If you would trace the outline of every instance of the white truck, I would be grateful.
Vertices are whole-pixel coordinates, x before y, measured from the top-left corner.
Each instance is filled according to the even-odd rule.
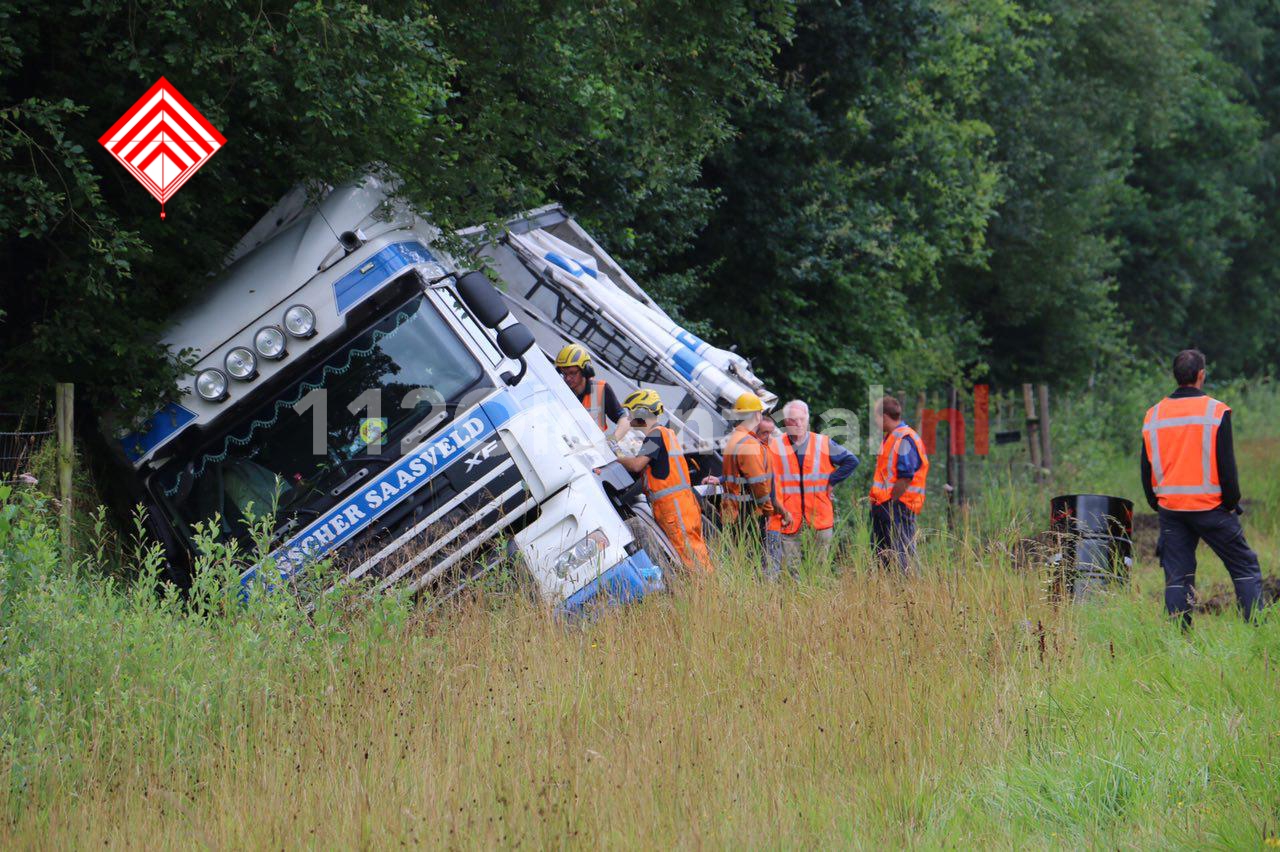
[[[664,587],[661,572],[632,532],[645,528],[629,515],[636,485],[610,452],[606,439],[536,346],[533,336],[479,271],[466,274],[439,245],[439,232],[390,196],[387,185],[369,177],[356,184],[314,193],[298,187],[269,212],[231,252],[227,269],[173,321],[162,342],[176,350],[191,348],[199,359],[179,398],[119,441],[120,456],[149,507],[153,529],[165,543],[177,579],[190,570],[196,525],[204,521],[249,547],[252,516],[275,515],[270,557],[244,571],[243,583],[288,581],[305,563],[330,553],[344,569],[343,582],[451,590],[502,559],[517,558],[547,604],[572,613],[600,596],[633,600]]]
[[[553,356],[566,342],[584,345],[592,355],[596,373],[612,386],[620,399],[641,386],[658,391],[669,414],[669,426],[676,431],[698,478],[720,474],[720,451],[731,425],[724,414],[743,392],[756,393],[769,411],[776,406],[777,398],[752,371],[750,363],[738,354],[711,346],[670,318],[562,206],[553,204],[512,218],[498,234],[478,226],[459,232],[473,247],[477,265],[484,263],[503,284],[503,296],[515,316],[532,331],[540,347]],[[713,489],[698,487],[703,496]]]

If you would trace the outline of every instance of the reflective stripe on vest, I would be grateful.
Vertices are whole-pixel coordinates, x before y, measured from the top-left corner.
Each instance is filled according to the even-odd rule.
[[[589,388],[587,396],[582,399],[583,404],[602,431],[607,429],[605,409],[605,390],[607,383],[602,379],[589,379]]]
[[[1216,454],[1216,439],[1224,414],[1231,409],[1223,403],[1207,395],[1202,397],[1166,398],[1148,410],[1143,427],[1143,436],[1152,470],[1152,484],[1159,506],[1174,511],[1201,511],[1217,508],[1221,503],[1221,486],[1218,476]]]
[[[694,531],[701,536],[701,515],[696,494],[691,487],[689,471],[682,448],[673,431],[664,426],[659,426],[655,431],[667,450],[669,469],[667,477],[660,479],[654,475],[652,463],[644,469],[646,490],[655,514],[669,505],[673,508],[679,528],[686,533]],[[691,547],[686,540],[682,547]]]
[[[646,487],[649,492],[651,500],[655,502],[684,491],[692,491],[689,473],[682,449],[673,431],[664,426],[658,426],[657,431],[667,450],[669,470],[666,479],[660,479],[653,475],[652,463],[645,468]]]
[[[892,492],[898,480],[897,464],[903,440],[911,440],[920,459],[920,465],[900,499],[901,503],[917,515],[922,510],[926,492],[927,475],[929,464],[927,456],[917,433],[906,424],[901,424],[886,436],[877,459],[877,464],[870,492],[871,503],[878,505],[892,500]]]
[[[759,497],[753,493],[751,486],[770,482],[772,475],[769,469],[769,454],[767,449],[751,432],[735,428],[731,433],[725,444],[723,458],[723,474],[721,478],[724,488],[723,495],[725,499],[735,504],[750,504],[761,507],[767,507],[770,503],[770,496],[767,492]],[[748,444],[747,448],[759,453],[766,471],[756,476],[740,475],[740,455],[745,455],[743,444],[748,441],[755,442],[755,446]],[[732,521],[736,516],[736,509],[724,509],[726,518]]]
[[[783,533],[792,534],[800,529],[802,520],[817,530],[830,529],[834,524],[834,510],[830,497],[829,483],[830,475],[835,469],[830,460],[830,439],[822,434],[810,433],[805,459],[805,469],[801,472],[798,457],[791,443],[785,435],[778,436],[770,444],[770,456],[773,463],[775,479],[780,503],[793,518],[792,528],[783,529]]]

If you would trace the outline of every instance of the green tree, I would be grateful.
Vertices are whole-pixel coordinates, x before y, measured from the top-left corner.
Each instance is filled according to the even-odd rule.
[[[74,381],[91,397],[123,400],[135,409],[169,390],[178,370],[174,353],[159,353],[155,344],[163,318],[195,289],[252,221],[292,183],[304,178],[342,179],[370,161],[393,163],[417,186],[434,195],[456,184],[449,165],[455,123],[445,109],[455,65],[436,45],[439,25],[409,4],[383,4],[378,13],[360,3],[238,5],[174,2],[137,5],[119,0],[90,0],[70,10],[61,4],[0,5],[5,24],[0,50],[0,186],[5,202],[0,218],[0,259],[8,276],[0,304],[5,314],[0,359],[0,397],[21,398],[55,380]],[[229,141],[168,206],[168,220],[160,221],[156,204],[95,140],[161,75],[167,76]]]
[[[704,159],[734,134],[731,112],[770,87],[769,74],[778,43],[791,30],[790,5],[786,0],[725,0],[713,3],[690,0],[656,3],[617,0],[589,5],[516,0],[480,9],[466,0],[435,3],[449,49],[461,62],[458,91],[449,108],[464,119],[460,167],[495,181],[481,193],[497,199],[491,209],[499,215],[554,200],[567,204],[610,250],[626,258],[629,271],[678,314],[700,283],[688,270],[662,263],[683,250],[711,212],[714,194],[699,182]]]
[[[1230,79],[1223,85],[1232,101],[1228,113],[1235,116],[1245,104],[1256,113],[1258,142],[1236,161],[1227,164],[1250,189],[1255,226],[1249,239],[1236,239],[1228,246],[1231,262],[1220,285],[1200,304],[1195,319],[1212,319],[1192,337],[1209,354],[1216,374],[1253,375],[1276,370],[1277,329],[1280,325],[1280,292],[1274,284],[1280,277],[1280,199],[1275,189],[1280,179],[1280,63],[1280,4],[1273,0],[1219,0],[1209,23],[1214,35],[1214,52],[1229,68]]]
[[[1181,16],[1162,6],[1160,23],[1168,29],[1167,101],[1157,106],[1160,115],[1137,125],[1134,166],[1128,180],[1131,193],[1111,224],[1125,250],[1119,273],[1119,301],[1134,332],[1140,354],[1165,358],[1189,344],[1217,348],[1221,365],[1243,366],[1250,340],[1236,340],[1238,311],[1223,314],[1210,308],[1230,306],[1235,253],[1258,234],[1258,192],[1272,193],[1257,181],[1263,123],[1255,108],[1236,97],[1237,70],[1216,53],[1208,25],[1209,4],[1180,7]],[[1275,296],[1256,301],[1248,310],[1275,312],[1278,301]],[[1257,328],[1255,316],[1245,327]]]
[[[1261,129],[1256,113],[1233,92],[1233,69],[1214,50],[1207,3],[1166,4],[1155,0],[1027,0],[1017,26],[1025,36],[1013,54],[1032,61],[993,61],[977,114],[995,128],[1004,199],[988,233],[990,260],[984,269],[956,269],[951,279],[969,314],[977,318],[996,380],[1044,379],[1075,382],[1121,357],[1155,355],[1225,334],[1224,313],[1211,310],[1227,286],[1235,254],[1257,234],[1256,198],[1251,185]],[[975,36],[1000,54],[1009,52],[1008,42],[975,28]]]
[[[178,353],[159,353],[154,344],[165,318],[196,289],[248,227],[293,184],[309,178],[337,184],[376,162],[403,176],[406,195],[446,227],[502,217],[546,200],[562,199],[578,207],[641,266],[678,248],[688,225],[706,215],[711,198],[697,183],[701,159],[730,133],[729,107],[759,89],[778,37],[790,26],[785,2],[555,4],[524,2],[500,4],[389,2],[210,4],[191,1],[135,4],[116,0],[88,0],[71,11],[56,4],[0,4],[0,260],[9,276],[0,300],[0,397],[12,400],[57,380],[73,380],[99,399],[122,400],[137,411],[171,390],[180,368]],[[155,203],[95,141],[161,74],[167,76],[226,136],[229,142],[168,204],[168,219],[160,221]]]
[[[706,183],[722,198],[691,259],[709,270],[710,288],[695,303],[784,392],[804,395],[820,406],[855,402],[870,383],[921,385],[961,373],[975,332],[943,286],[943,272],[952,265],[980,263],[985,256],[984,234],[997,194],[998,173],[990,162],[991,128],[983,121],[964,117],[985,59],[966,45],[952,10],[928,2],[848,3],[813,0],[798,4],[795,38],[780,55],[774,72],[779,93],[756,99],[737,114],[738,137],[711,158]]]

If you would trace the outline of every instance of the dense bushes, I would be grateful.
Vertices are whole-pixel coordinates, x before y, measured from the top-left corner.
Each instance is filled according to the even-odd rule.
[[[195,290],[241,233],[287,188],[306,177],[338,181],[370,162],[386,163],[407,178],[407,192],[444,225],[470,224],[556,199],[567,202],[652,291],[703,333],[741,348],[782,393],[803,393],[821,407],[860,398],[867,384],[917,388],[967,376],[1078,384],[1130,356],[1160,358],[1185,345],[1203,345],[1220,375],[1267,373],[1274,363],[1279,253],[1276,54],[1280,12],[1263,0],[1065,0],[957,0],[697,2],[509,3],[165,4],[137,16],[123,0],[93,0],[68,15],[59,4],[0,4],[0,260],[10,281],[0,294],[0,398],[15,406],[57,378],[77,380],[84,395],[146,407],[173,384],[151,341],[164,317]],[[166,74],[227,135],[228,145],[175,197],[162,223],[151,200],[95,142],[100,133],[159,75]]]

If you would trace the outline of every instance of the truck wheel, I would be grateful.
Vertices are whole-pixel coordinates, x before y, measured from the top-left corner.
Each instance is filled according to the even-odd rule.
[[[653,561],[665,574],[679,570],[682,564],[676,551],[649,511],[647,506],[637,507],[633,514],[627,517],[625,523],[637,544],[643,548]]]

